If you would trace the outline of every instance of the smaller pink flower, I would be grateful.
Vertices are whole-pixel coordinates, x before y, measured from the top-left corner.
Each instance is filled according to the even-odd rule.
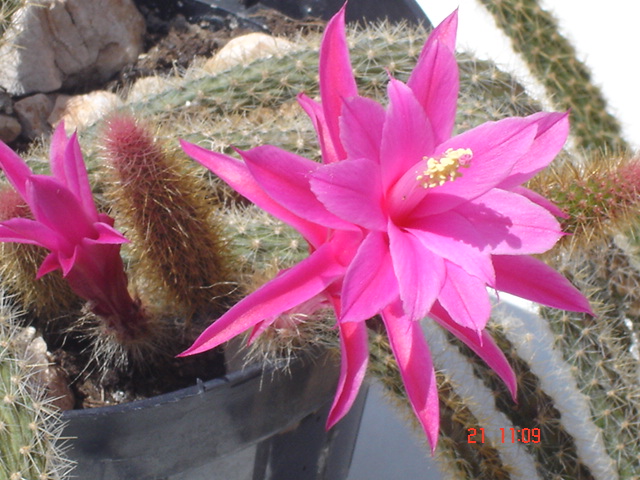
[[[88,301],[92,311],[104,319],[108,328],[124,339],[136,337],[142,318],[139,305],[133,301],[127,289],[127,279],[119,252],[121,244],[127,242],[126,238],[113,227],[113,220],[105,214],[98,212],[94,203],[86,170],[76,135],[68,139],[64,131],[64,126],[61,122],[52,136],[50,155],[52,176],[34,174],[23,160],[4,143],[0,142],[0,165],[10,183],[30,208],[33,218],[13,218],[0,223],[0,241],[39,245],[50,251],[37,272],[37,278],[59,269],[75,293]]]

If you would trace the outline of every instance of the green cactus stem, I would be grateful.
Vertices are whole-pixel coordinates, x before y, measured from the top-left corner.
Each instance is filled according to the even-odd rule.
[[[40,373],[46,366],[38,362],[34,364],[25,350],[17,345],[17,338],[23,328],[18,326],[15,313],[9,305],[3,295],[0,302],[0,478],[11,480],[60,480],[66,478],[73,466],[64,455],[64,443],[60,436],[63,426],[58,410],[52,403],[45,388],[38,379]]]

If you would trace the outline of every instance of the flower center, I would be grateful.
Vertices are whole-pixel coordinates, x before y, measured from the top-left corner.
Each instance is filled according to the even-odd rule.
[[[461,167],[468,168],[473,154],[470,148],[464,149],[460,148],[455,150],[450,148],[440,158],[424,157],[427,162],[427,167],[421,174],[416,177],[417,181],[421,182],[423,188],[430,188],[442,185],[448,181],[452,181],[462,176],[459,170]]]

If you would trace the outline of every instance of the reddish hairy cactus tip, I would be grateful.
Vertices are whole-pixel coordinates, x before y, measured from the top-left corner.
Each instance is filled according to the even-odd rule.
[[[24,218],[31,217],[31,211],[17,191],[8,185],[4,185],[0,190],[0,221],[2,221],[18,217]]]

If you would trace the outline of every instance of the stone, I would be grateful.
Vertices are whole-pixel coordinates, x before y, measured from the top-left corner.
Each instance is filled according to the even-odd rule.
[[[116,94],[106,91],[95,91],[87,94],[71,96],[61,94],[57,96],[55,104],[48,118],[48,123],[55,127],[62,119],[65,123],[65,128],[68,133],[79,130],[96,122],[111,112],[123,105],[122,101]]]
[[[212,74],[221,72],[237,65],[246,65],[256,60],[284,53],[295,45],[287,39],[271,36],[263,33],[255,32],[237,37],[231,40],[210,59],[203,65],[203,69],[208,73]]]
[[[0,114],[0,140],[6,143],[12,142],[21,134],[22,128],[19,122],[13,117],[8,115]]]
[[[31,370],[30,380],[37,391],[45,389],[51,404],[62,410],[69,410],[74,408],[75,400],[74,395],[68,385],[69,379],[62,369],[51,362],[51,355],[48,351],[46,342],[36,331],[34,327],[24,327],[18,329],[11,342],[11,348],[25,369]]]
[[[48,118],[53,108],[54,104],[53,100],[50,95],[40,93],[22,99],[14,103],[14,109],[22,128],[22,135],[29,139],[33,139],[50,132],[50,126],[48,122]]]
[[[128,103],[132,103],[143,102],[167,90],[171,85],[170,81],[166,78],[158,76],[150,76],[137,79],[134,84],[130,88],[126,98]]]
[[[14,14],[14,22],[6,34],[12,36],[12,41],[0,46],[0,86],[13,95],[22,95],[38,92],[51,92],[63,88],[83,86],[96,82],[104,82],[125,66],[134,62],[142,51],[145,28],[144,19],[131,0],[41,0],[37,2],[30,2]]]

